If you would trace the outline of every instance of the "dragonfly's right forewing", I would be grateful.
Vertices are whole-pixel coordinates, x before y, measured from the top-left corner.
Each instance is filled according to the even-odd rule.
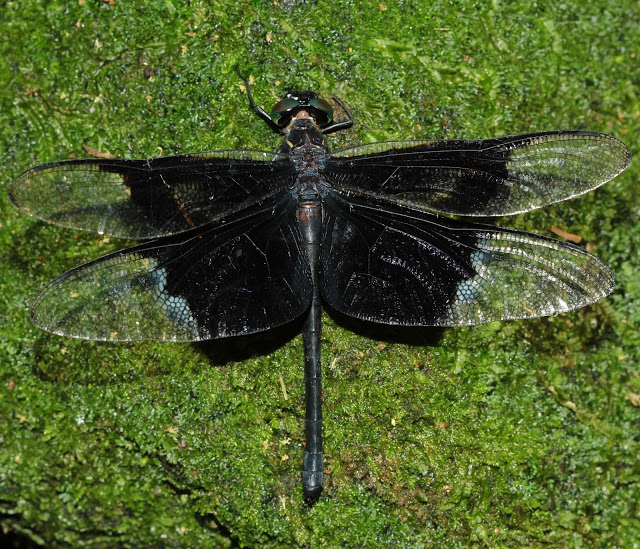
[[[333,186],[343,191],[382,198],[414,208],[458,215],[477,216],[500,216],[529,211],[583,194],[598,187],[616,176],[628,166],[631,156],[627,147],[615,137],[597,132],[575,130],[543,132],[480,140],[392,141],[360,145],[332,153],[324,171]]]

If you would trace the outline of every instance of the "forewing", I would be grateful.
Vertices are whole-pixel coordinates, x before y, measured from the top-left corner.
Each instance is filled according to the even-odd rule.
[[[33,216],[62,226],[125,238],[144,239],[181,233],[228,215],[273,196],[292,186],[295,181],[295,170],[287,156],[263,151],[216,151],[143,160],[101,159],[74,160],[50,163],[37,166],[23,173],[13,184],[10,190],[10,198],[14,204]]]
[[[111,254],[71,270],[51,282],[37,297],[32,308],[32,317],[35,323],[49,332],[81,339],[121,341],[151,340],[164,341],[198,341],[259,332],[295,319],[307,309],[311,298],[311,275],[295,216],[296,203],[288,192],[278,200],[259,205],[227,219],[181,235],[153,241]]]
[[[325,217],[320,257],[320,294],[330,306],[348,315],[373,322],[417,326],[454,326],[473,325],[499,320],[546,316],[583,307],[608,295],[613,289],[613,277],[608,267],[597,258],[574,245],[525,232],[478,224],[468,224],[383,202],[371,202],[352,196],[347,198],[336,191],[325,196]]]
[[[499,216],[528,211],[586,193],[612,179],[627,167],[630,161],[630,152],[622,142],[609,135],[587,131],[557,131],[528,134],[484,140],[396,141],[366,144],[333,153],[326,165],[325,176],[336,188],[362,195],[378,196],[416,208],[452,214],[475,216]]]

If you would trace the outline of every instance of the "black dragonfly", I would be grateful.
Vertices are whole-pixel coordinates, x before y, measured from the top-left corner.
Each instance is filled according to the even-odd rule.
[[[74,338],[110,341],[199,341],[250,334],[282,325],[302,316],[306,383],[306,439],[302,475],[304,499],[314,501],[322,491],[323,473],[321,392],[321,302],[342,313],[363,320],[392,325],[452,327],[552,315],[582,307],[608,296],[615,282],[608,266],[576,245],[521,231],[455,220],[443,214],[466,216],[503,216],[524,212],[586,193],[618,175],[630,162],[630,150],[616,138],[592,131],[551,131],[482,140],[408,140],[368,143],[330,153],[325,135],[351,127],[354,119],[345,104],[333,97],[344,113],[342,121],[334,121],[332,105],[310,91],[288,93],[269,114],[254,102],[247,82],[248,99],[260,117],[285,138],[277,151],[223,150],[141,160],[119,159],[86,159],[44,163],[25,172],[11,185],[11,202],[33,216],[63,226],[123,238],[149,241],[78,266],[53,280],[36,298],[31,309],[32,320],[45,331]]]

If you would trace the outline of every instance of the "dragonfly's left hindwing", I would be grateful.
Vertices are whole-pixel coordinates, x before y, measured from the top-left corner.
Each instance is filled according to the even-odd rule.
[[[32,308],[32,318],[42,328],[53,333],[81,339],[123,341],[153,340],[158,341],[198,341],[259,332],[291,321],[305,312],[310,303],[312,290],[310,270],[295,216],[296,204],[289,192],[278,198],[245,210],[220,222],[214,222],[195,231],[142,244],[95,260],[71,270],[51,282],[37,297]]]

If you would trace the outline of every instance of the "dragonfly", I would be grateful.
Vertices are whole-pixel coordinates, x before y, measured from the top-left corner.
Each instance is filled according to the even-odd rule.
[[[613,291],[614,277],[606,264],[577,245],[518,230],[460,220],[465,217],[510,216],[588,193],[621,173],[630,163],[630,150],[617,138],[590,130],[550,131],[478,140],[400,140],[362,144],[331,152],[326,135],[352,127],[354,118],[346,105],[333,95],[333,105],[312,91],[291,91],[268,112],[257,105],[244,78],[249,105],[283,140],[278,150],[221,150],[146,159],[91,158],[51,162],[34,167],[20,175],[10,188],[10,201],[28,214],[56,225],[143,242],[71,269],[48,284],[34,300],[30,315],[37,326],[53,334],[86,340],[195,342],[258,333],[302,318],[305,379],[305,440],[302,469],[303,498],[312,503],[321,495],[324,479],[321,392],[321,306],[358,319],[387,325],[454,327],[554,315],[595,303]],[[334,105],[341,109],[340,120],[334,119]]]

